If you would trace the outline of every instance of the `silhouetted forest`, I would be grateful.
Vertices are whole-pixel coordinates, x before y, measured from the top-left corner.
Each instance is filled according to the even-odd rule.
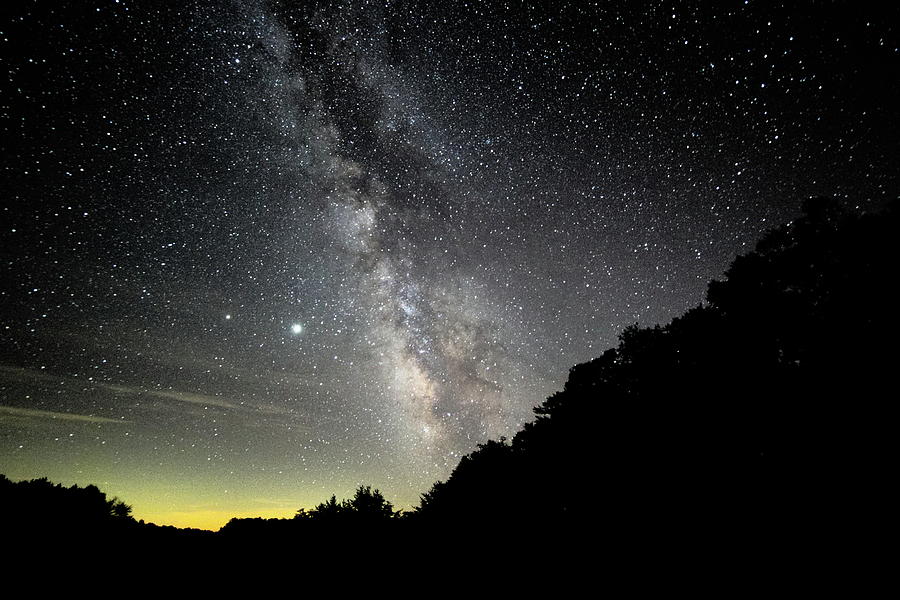
[[[549,535],[647,543],[667,539],[724,540],[750,548],[778,544],[778,540],[830,538],[872,528],[887,505],[893,471],[891,394],[898,330],[893,280],[897,271],[898,211],[896,203],[879,214],[862,215],[845,210],[836,201],[817,199],[806,202],[801,218],[766,235],[753,252],[735,259],[722,280],[710,282],[706,302],[664,326],[625,328],[617,346],[591,362],[572,367],[565,386],[534,410],[536,417],[510,440],[489,441],[461,460],[447,481],[435,483],[415,510],[402,514],[377,490],[361,485],[351,500],[330,499],[289,519],[232,519],[214,538],[243,542],[295,536],[337,542],[362,533],[380,536],[471,530],[507,538]],[[67,488],[42,480],[14,483],[0,477],[0,516],[4,529],[82,532],[97,531],[186,537],[186,532],[134,522],[127,505],[92,486]],[[191,539],[210,538],[194,531]]]
[[[879,505],[885,508],[893,457],[889,451],[892,375],[898,330],[894,275],[897,271],[898,213],[896,203],[879,215],[860,215],[843,210],[836,201],[815,198],[805,203],[801,218],[764,236],[752,253],[735,259],[722,280],[709,283],[706,305],[692,309],[666,326],[625,328],[617,348],[571,370],[564,388],[535,409],[536,418],[510,441],[490,441],[462,459],[450,478],[425,493],[415,517],[431,522],[553,526],[578,531],[589,525],[622,537],[674,534],[742,536],[752,542],[787,535],[832,535],[865,527]]]
[[[131,515],[132,507],[116,497],[110,498],[94,485],[66,487],[60,484],[53,484],[45,478],[14,482],[0,473],[0,528],[6,540],[29,540],[35,542],[80,540],[98,542],[133,540],[145,542],[192,539],[212,536],[210,532],[193,529],[181,529],[170,526],[159,526],[135,520]]]

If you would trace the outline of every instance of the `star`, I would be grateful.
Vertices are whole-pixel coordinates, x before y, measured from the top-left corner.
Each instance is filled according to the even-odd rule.
[[[0,410],[20,411],[0,420],[0,473],[72,481],[78,471],[112,482],[138,512],[168,496],[146,481],[180,485],[180,507],[221,503],[221,489],[243,490],[242,511],[256,498],[286,499],[288,513],[363,482],[376,484],[406,508],[453,468],[445,456],[463,457],[488,439],[513,436],[574,366],[600,356],[629,324],[661,325],[704,300],[707,284],[770,229],[796,218],[802,197],[827,194],[871,210],[899,194],[898,111],[896,8],[887,19],[869,6],[710,3],[702,10],[649,10],[636,3],[534,3],[431,3],[295,3],[200,0],[188,3],[16,3],[3,37],[17,58],[8,64],[9,119],[0,120],[5,155],[2,214]]]

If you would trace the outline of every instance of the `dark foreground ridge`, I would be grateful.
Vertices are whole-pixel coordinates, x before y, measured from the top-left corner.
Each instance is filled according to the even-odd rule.
[[[566,386],[535,409],[536,418],[510,440],[489,441],[462,459],[447,481],[434,484],[413,512],[400,514],[378,490],[360,486],[353,498],[339,502],[335,497],[290,519],[233,519],[216,534],[138,523],[130,515],[130,507],[92,486],[65,488],[43,480],[15,483],[0,478],[0,524],[8,534],[51,536],[69,535],[246,547],[247,543],[325,542],[338,546],[369,536],[378,540],[474,539],[501,541],[576,540],[622,549],[704,544],[722,551],[766,552],[797,544],[834,544],[876,531],[888,508],[894,462],[890,451],[893,397],[890,393],[898,336],[897,305],[892,287],[897,264],[898,214],[896,203],[877,215],[858,215],[827,199],[807,201],[801,218],[768,234],[752,253],[735,260],[722,280],[710,283],[706,303],[661,327],[630,327],[621,333],[619,347],[571,370]]]
[[[709,284],[706,305],[691,310],[664,327],[629,327],[621,333],[619,347],[572,369],[565,387],[534,410],[537,417],[509,442],[492,440],[462,460],[447,482],[436,483],[424,496],[416,516],[425,522],[505,524],[537,523],[579,535],[586,528],[616,539],[713,539],[754,547],[772,547],[779,540],[827,540],[869,532],[887,508],[892,468],[892,371],[897,357],[898,309],[892,280],[897,268],[898,212],[896,204],[879,215],[858,215],[842,210],[836,201],[808,200],[801,218],[766,235],[753,252],[734,261],[723,280]]]

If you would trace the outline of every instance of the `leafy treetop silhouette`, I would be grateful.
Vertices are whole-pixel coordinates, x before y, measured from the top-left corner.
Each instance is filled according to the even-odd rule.
[[[845,210],[835,200],[809,199],[799,219],[766,235],[752,252],[735,260],[722,280],[710,283],[706,303],[663,326],[624,328],[617,346],[591,362],[573,367],[563,390],[550,396],[511,442],[488,442],[462,459],[447,481],[437,483],[423,496],[415,518],[436,523],[531,523],[560,524],[578,528],[599,519],[632,535],[664,522],[723,523],[764,532],[795,517],[799,506],[805,506],[804,520],[812,522],[860,491],[877,489],[890,433],[883,431],[886,405],[878,388],[887,387],[893,346],[898,335],[891,276],[897,265],[898,212],[896,202],[880,214],[862,215]]]

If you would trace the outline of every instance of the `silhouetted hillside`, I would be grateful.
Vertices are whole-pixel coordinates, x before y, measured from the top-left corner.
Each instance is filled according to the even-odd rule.
[[[28,481],[14,482],[0,474],[0,523],[5,531],[12,529],[25,528],[36,531],[65,529],[73,532],[102,530],[111,531],[132,525],[135,521],[130,517],[131,507],[117,498],[108,499],[94,484],[86,487],[54,485],[45,478]]]
[[[897,255],[898,213],[895,205],[880,215],[857,215],[842,210],[836,202],[818,199],[805,203],[803,217],[766,235],[753,252],[734,261],[723,280],[709,284],[708,304],[691,310],[665,327],[630,327],[621,333],[619,345],[593,361],[573,367],[564,388],[535,409],[536,418],[510,441],[489,442],[462,460],[448,479],[424,494],[415,518],[424,523],[485,526],[510,531],[525,528],[624,536],[663,536],[668,530],[695,535],[746,535],[758,540],[773,534],[820,532],[823,536],[866,520],[865,514],[849,516],[849,508],[882,504],[888,460],[890,385],[897,337],[896,302],[893,289]]]
[[[162,544],[189,539],[195,540],[208,536],[209,532],[136,522],[130,515],[132,507],[115,497],[110,499],[94,485],[66,487],[60,484],[53,484],[45,478],[14,482],[0,473],[0,528],[6,540],[27,541],[37,544],[62,541],[74,544],[104,544],[126,541],[134,541],[146,544]]]

